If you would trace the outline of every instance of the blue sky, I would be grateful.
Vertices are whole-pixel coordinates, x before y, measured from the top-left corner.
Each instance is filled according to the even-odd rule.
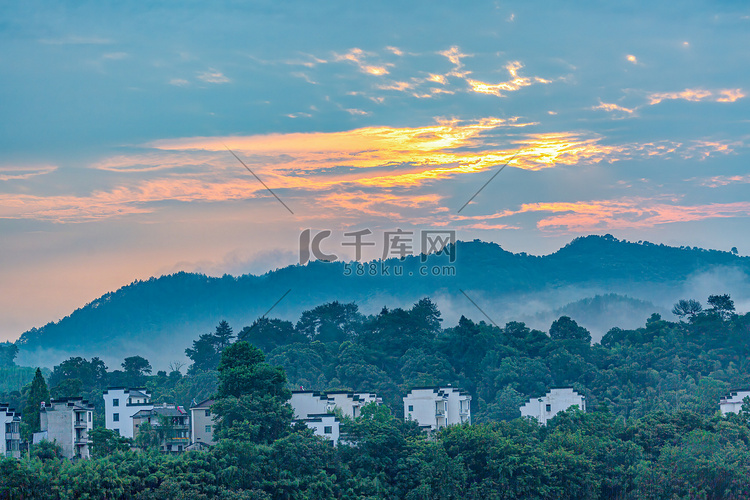
[[[743,2],[620,3],[531,1],[514,3],[400,2],[211,2],[149,2],[148,6],[110,2],[4,2],[0,26],[0,272],[0,338],[14,339],[28,328],[56,320],[103,293],[140,278],[181,270],[221,273],[260,272],[296,261],[299,233],[304,228],[331,229],[335,235],[364,227],[380,233],[394,229],[452,228],[460,238],[492,240],[513,251],[548,254],[577,235],[611,233],[620,238],[747,252],[750,174],[747,167],[749,134],[750,8]],[[295,212],[291,215],[224,148],[234,150]],[[457,210],[509,159],[509,166],[462,212]]]

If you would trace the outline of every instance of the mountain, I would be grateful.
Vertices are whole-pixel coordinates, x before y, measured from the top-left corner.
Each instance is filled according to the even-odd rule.
[[[608,235],[577,238],[556,252],[542,257],[505,251],[497,244],[478,241],[456,243],[454,263],[445,255],[431,255],[423,263],[420,255],[365,264],[363,276],[351,271],[353,263],[315,261],[303,266],[290,266],[258,276],[253,275],[213,277],[183,272],[133,283],[106,294],[59,321],[24,332],[18,340],[20,364],[53,365],[72,355],[98,356],[116,367],[125,356],[139,354],[152,361],[153,366],[164,366],[170,361],[184,358],[184,350],[201,334],[210,331],[224,318],[238,331],[274,307],[268,315],[296,321],[302,311],[330,301],[356,302],[363,313],[375,313],[382,307],[408,306],[427,295],[438,304],[449,327],[462,315],[499,324],[558,308],[575,301],[600,295],[619,294],[654,304],[654,312],[668,310],[677,299],[689,297],[704,301],[709,294],[732,293],[736,303],[750,297],[750,259],[721,251],[627,242]],[[585,326],[586,309],[583,304],[576,312]],[[592,301],[587,309],[599,307]]]

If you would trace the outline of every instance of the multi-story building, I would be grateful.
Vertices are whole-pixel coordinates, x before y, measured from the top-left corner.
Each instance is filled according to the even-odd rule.
[[[20,430],[21,414],[17,412],[7,404],[0,404],[0,432],[2,439],[0,439],[0,457],[5,457],[20,458],[20,452],[21,445]]]
[[[164,403],[160,405],[154,405],[152,409],[138,411],[132,416],[133,434],[136,440],[140,433],[145,431],[145,426],[150,426],[154,432],[160,451],[174,453],[183,452],[190,443],[190,432],[189,415],[181,406],[171,405]]]
[[[334,445],[338,443],[340,422],[333,413],[353,418],[359,417],[362,406],[371,403],[382,404],[382,399],[375,394],[343,391],[325,393],[313,391],[293,391],[290,403],[294,410],[295,420],[303,422],[314,431],[316,435],[332,440]]]
[[[89,433],[93,428],[93,406],[78,396],[77,398],[64,398],[51,401],[50,405],[43,406],[40,410],[41,432],[34,434],[34,443],[44,440],[54,442],[61,447],[63,456],[70,459],[75,458],[90,458],[89,444],[90,446]]]
[[[114,387],[106,390],[103,394],[105,405],[105,427],[119,433],[123,437],[134,438],[132,416],[142,410],[150,410],[154,407],[151,403],[151,395],[143,388],[132,388]]]
[[[309,414],[306,418],[296,420],[299,421],[304,422],[307,427],[313,430],[314,434],[330,440],[335,447],[338,444],[340,439],[340,421],[337,416],[331,413],[325,413],[321,414]]]
[[[471,423],[470,404],[472,398],[468,393],[457,388],[447,387],[426,387],[414,388],[403,398],[404,406],[404,416],[406,420],[415,420],[424,430],[434,431],[452,425]]]
[[[203,445],[212,445],[215,443],[214,438],[215,423],[214,416],[211,412],[211,407],[214,401],[210,399],[192,405],[190,409],[191,413],[191,431],[192,443],[197,447]]]
[[[720,410],[722,414],[734,413],[736,414],[740,412],[744,403],[745,398],[750,398],[750,390],[740,390],[731,392],[729,396],[723,397],[720,400]]]
[[[520,408],[521,415],[535,418],[541,423],[546,425],[547,421],[554,417],[558,413],[567,409],[575,405],[582,411],[586,412],[585,397],[579,394],[572,388],[553,388],[545,396],[537,398],[531,398],[525,405]]]

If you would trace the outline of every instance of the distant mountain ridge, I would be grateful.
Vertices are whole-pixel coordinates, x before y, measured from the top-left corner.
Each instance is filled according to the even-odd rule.
[[[378,274],[347,275],[347,263],[314,261],[304,266],[290,266],[258,276],[253,275],[213,277],[185,272],[134,282],[104,295],[56,322],[24,332],[17,342],[20,348],[19,362],[50,365],[72,355],[97,356],[113,360],[134,354],[144,355],[156,365],[184,357],[184,351],[199,334],[209,331],[224,318],[238,331],[266,312],[280,298],[288,293],[269,315],[295,321],[302,311],[330,301],[356,302],[364,312],[374,312],[384,305],[391,307],[410,304],[428,295],[439,304],[448,325],[462,314],[487,322],[484,313],[498,323],[560,307],[571,302],[599,294],[618,293],[642,300],[663,303],[677,299],[682,286],[694,274],[719,268],[730,269],[744,280],[750,277],[750,259],[722,251],[671,247],[659,244],[626,242],[607,235],[580,237],[550,255],[538,256],[508,252],[497,244],[478,241],[456,243],[456,261],[451,264],[446,256],[429,256],[425,263],[417,256],[372,263]],[[452,270],[455,275],[433,276],[432,271]],[[485,311],[480,313],[467,299],[468,295]],[[389,276],[379,275],[383,265],[389,269]],[[401,276],[394,275],[394,269],[401,267]]]

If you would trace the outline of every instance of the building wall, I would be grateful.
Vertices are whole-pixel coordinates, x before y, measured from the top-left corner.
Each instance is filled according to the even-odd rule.
[[[406,420],[415,420],[421,427],[429,427],[432,431],[450,425],[455,425],[471,422],[469,408],[471,397],[459,389],[451,387],[432,387],[430,388],[418,388],[411,391],[403,398],[404,406],[404,415]]]
[[[215,423],[213,414],[206,416],[206,410],[210,411],[210,407],[201,407],[197,408],[191,408],[192,442],[200,442],[211,445],[215,442],[213,437],[215,428]],[[210,431],[205,430],[207,426],[210,426]]]
[[[149,410],[153,409],[153,404],[149,403],[147,399],[141,398],[133,398],[132,403],[128,403],[130,391],[127,389],[116,388],[118,389],[108,389],[103,395],[105,403],[105,428],[118,431],[120,435],[129,438],[134,438],[132,416],[140,410]],[[119,414],[119,421],[114,421],[114,414]],[[119,401],[119,406],[114,406],[115,398]]]
[[[303,420],[307,426],[313,430],[314,434],[330,440],[332,441],[334,446],[336,446],[340,439],[340,423],[337,417],[331,414],[321,414],[319,415],[312,415],[308,418]],[[331,432],[326,432],[327,429]]]
[[[544,424],[558,413],[566,410],[572,406],[577,405],[582,411],[586,411],[585,404],[585,398],[571,388],[562,388],[558,389],[553,389],[544,396],[540,398],[531,398],[520,410],[522,416],[528,416],[537,419],[540,423]]]
[[[7,407],[0,407],[0,458],[5,457],[20,458],[20,418],[14,411],[10,411]]]
[[[324,394],[318,392],[308,391],[293,391],[290,403],[294,411],[294,419],[305,419],[308,415],[317,414],[324,414],[333,409],[333,405]]]
[[[750,397],[750,391],[739,391],[731,393],[731,395],[720,400],[720,409],[721,413],[725,415],[729,413],[734,413],[736,414],[740,412],[742,408],[744,398]]]
[[[371,393],[358,393],[337,392],[333,393],[327,393],[328,400],[333,403],[336,409],[340,409],[342,416],[347,416],[353,418],[359,417],[361,408],[367,404],[374,402],[379,404],[382,403],[382,399]]]

